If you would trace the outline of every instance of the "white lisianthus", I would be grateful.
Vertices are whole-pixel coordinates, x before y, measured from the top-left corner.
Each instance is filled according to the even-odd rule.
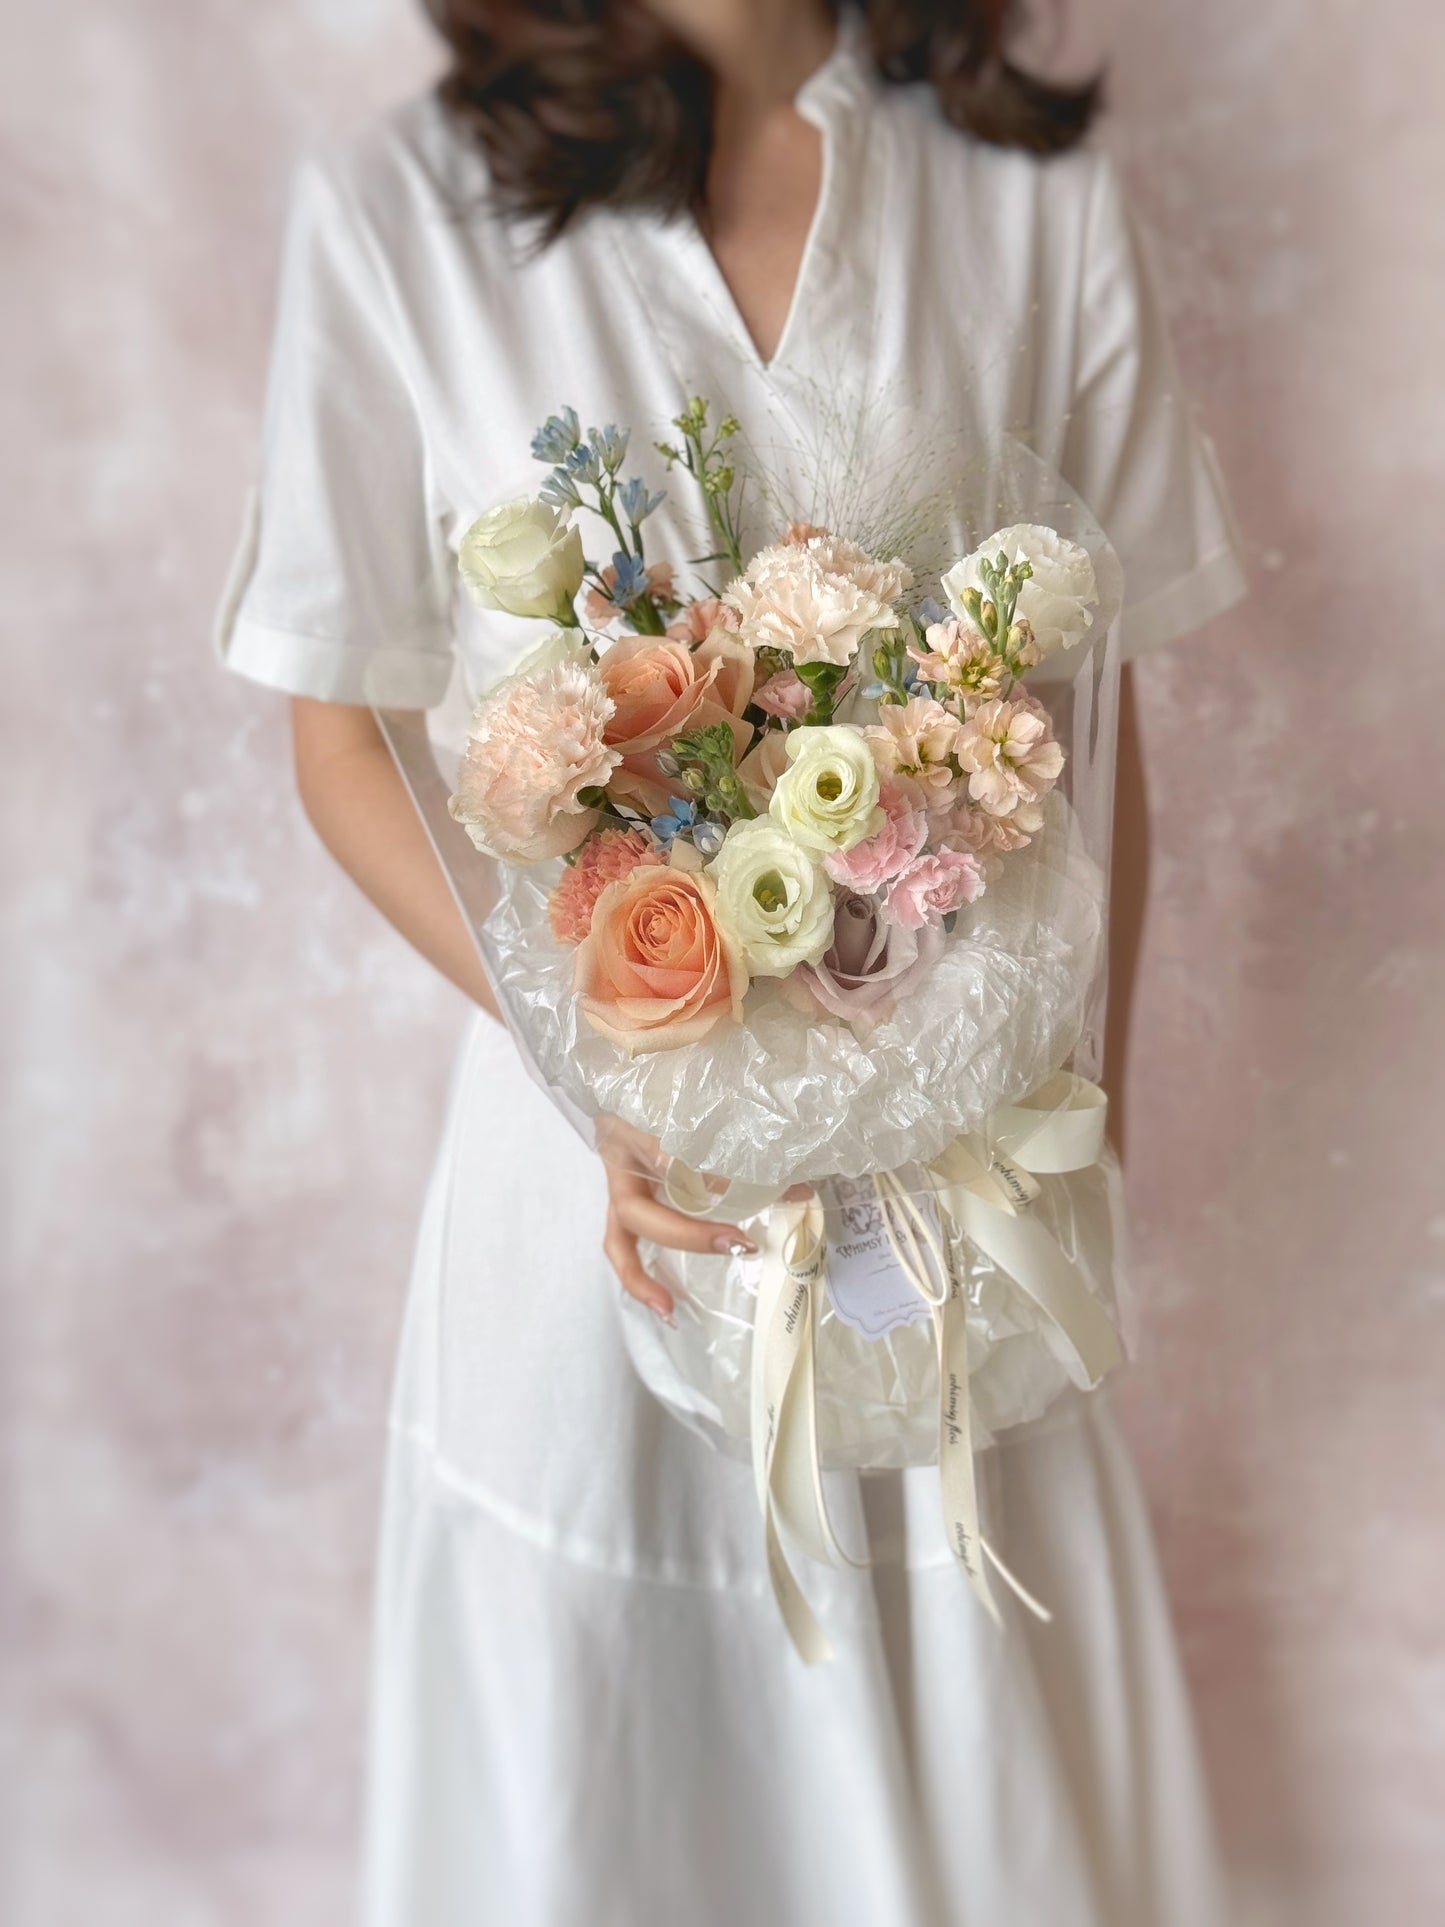
[[[483,514],[470,526],[460,546],[459,567],[471,595],[482,606],[521,616],[567,620],[584,577],[585,563],[580,532],[567,521],[562,510],[543,502],[520,496]]]
[[[849,849],[880,828],[885,820],[879,801],[879,772],[869,745],[858,730],[844,725],[801,727],[786,738],[789,766],[777,780],[769,805],[770,814],[798,844],[821,855]]]
[[[710,869],[717,886],[716,919],[725,937],[738,948],[752,977],[786,976],[798,965],[816,963],[830,946],[833,932],[833,906],[831,889],[817,859],[768,817],[738,821],[731,826]]]
[[[969,619],[962,597],[968,588],[987,593],[978,565],[1003,553],[1010,564],[1027,558],[1034,573],[1020,588],[1014,616],[1029,623],[1042,660],[1077,644],[1091,627],[1098,596],[1093,564],[1087,551],[1046,525],[1013,525],[990,536],[976,551],[960,560],[942,579],[942,589],[952,609],[964,621]]]

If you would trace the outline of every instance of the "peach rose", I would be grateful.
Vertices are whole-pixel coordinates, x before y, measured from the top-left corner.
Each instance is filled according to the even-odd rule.
[[[596,900],[590,930],[577,951],[576,984],[582,1013],[595,1030],[629,1054],[698,1042],[721,1020],[739,1021],[749,977],[739,955],[725,940],[714,917],[716,889],[709,875],[648,866],[608,885]]]
[[[740,750],[752,734],[739,719],[752,694],[754,672],[752,652],[726,631],[717,630],[694,650],[681,641],[641,636],[624,636],[604,651],[597,664],[602,683],[615,708],[607,730],[606,744],[621,759],[610,786],[613,795],[652,816],[661,813],[677,785],[658,765],[657,754],[682,732],[719,720],[731,723]]]

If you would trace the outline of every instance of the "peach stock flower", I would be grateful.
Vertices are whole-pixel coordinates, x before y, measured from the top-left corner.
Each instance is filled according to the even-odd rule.
[[[752,652],[725,630],[716,630],[694,650],[682,642],[657,637],[624,636],[607,648],[599,659],[598,674],[615,707],[605,739],[619,761],[611,794],[653,815],[664,809],[677,784],[661,769],[656,757],[679,733],[714,721],[729,721],[740,749],[752,734],[739,718],[751,697],[754,672]]]
[[[881,774],[907,776],[921,787],[930,810],[947,806],[958,780],[952,760],[959,740],[960,724],[956,716],[931,697],[917,696],[902,704],[888,703],[880,707],[879,722],[864,731]]]
[[[993,817],[983,809],[965,801],[953,810],[940,834],[936,824],[933,833],[936,846],[962,851],[984,858],[1008,853],[1026,846],[1031,840],[1031,833],[1041,827],[1042,815],[1037,805],[1022,804],[1008,817]]]
[[[569,658],[533,674],[509,676],[483,697],[473,715],[468,743],[449,808],[477,848],[490,855],[520,863],[540,861],[573,850],[595,825],[598,811],[579,802],[580,792],[607,784],[619,757],[605,742],[614,707],[591,662]]]
[[[716,887],[708,875],[648,865],[605,887],[596,900],[590,930],[576,952],[576,984],[581,1012],[596,1031],[629,1054],[680,1046],[701,1040],[719,1021],[739,1021],[749,977],[739,956],[719,930],[715,915]]]
[[[910,647],[908,652],[918,664],[922,680],[961,692],[966,704],[972,699],[988,699],[999,695],[1010,672],[1003,658],[991,642],[968,622],[951,619],[929,625],[926,631],[927,650]]]
[[[958,747],[959,762],[968,775],[968,795],[992,816],[1007,817],[1023,807],[1037,805],[1053,786],[1063,768],[1064,752],[1052,736],[1049,716],[1034,699],[1025,697],[1012,701],[994,700],[981,704],[963,724]]]
[[[579,944],[590,929],[596,901],[607,885],[627,876],[637,867],[662,865],[664,857],[639,831],[605,830],[587,840],[575,862],[568,867],[549,899],[549,918],[554,935],[563,943]]]

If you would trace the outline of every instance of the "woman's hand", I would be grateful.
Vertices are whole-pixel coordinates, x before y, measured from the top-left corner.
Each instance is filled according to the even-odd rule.
[[[599,1123],[598,1148],[606,1164],[609,1204],[603,1249],[624,1290],[667,1322],[673,1322],[674,1295],[644,1269],[637,1249],[641,1237],[666,1248],[699,1253],[736,1256],[755,1251],[756,1245],[735,1225],[686,1215],[659,1201],[654,1191],[666,1167],[655,1140],[611,1118]]]

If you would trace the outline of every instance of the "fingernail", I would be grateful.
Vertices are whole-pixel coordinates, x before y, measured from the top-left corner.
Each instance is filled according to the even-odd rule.
[[[721,1233],[713,1240],[713,1249],[723,1255],[737,1257],[755,1253],[757,1249],[756,1245],[735,1231]]]
[[[650,1308],[656,1317],[671,1329],[676,1329],[676,1322],[674,1314],[670,1308],[664,1308],[660,1303],[651,1303]]]

